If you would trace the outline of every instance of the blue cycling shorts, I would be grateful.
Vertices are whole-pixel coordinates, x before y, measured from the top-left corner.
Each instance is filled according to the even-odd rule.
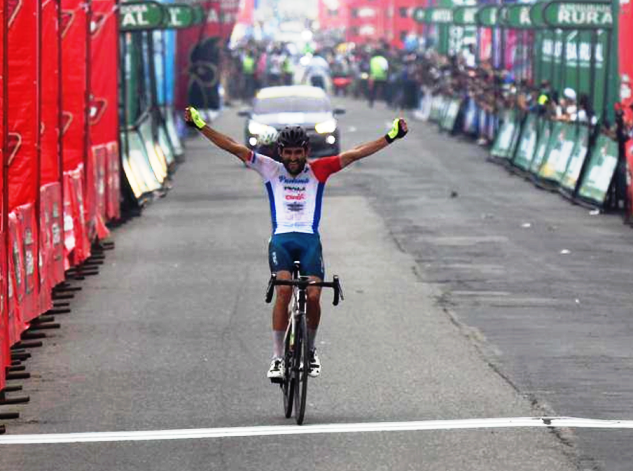
[[[323,280],[325,274],[320,237],[316,234],[292,232],[288,233],[276,234],[272,236],[269,245],[269,263],[271,272],[274,273],[281,271],[292,271],[294,267],[294,261],[299,261],[301,265],[301,274],[307,276],[314,276]]]

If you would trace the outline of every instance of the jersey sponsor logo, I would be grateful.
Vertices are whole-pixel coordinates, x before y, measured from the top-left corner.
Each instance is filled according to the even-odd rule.
[[[308,179],[310,178],[289,178],[283,175],[280,175],[278,180],[282,183],[295,184],[308,184],[310,180]]]
[[[301,187],[297,186],[284,186],[284,190],[288,191],[292,191],[301,192],[306,191],[306,187],[305,186]]]
[[[286,205],[288,210],[292,212],[299,212],[303,211],[305,205],[302,203],[298,202],[294,202]]]
[[[290,194],[286,195],[285,198],[288,201],[303,201],[306,199],[306,195],[303,193],[299,194],[295,194],[297,195]]]

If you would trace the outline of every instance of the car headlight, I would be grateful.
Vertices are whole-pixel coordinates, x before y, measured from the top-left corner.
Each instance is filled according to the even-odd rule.
[[[336,130],[337,124],[336,120],[334,119],[330,119],[330,120],[320,123],[316,124],[315,127],[316,132],[320,134],[332,133]]]
[[[249,133],[253,135],[258,135],[267,133],[271,133],[276,131],[274,127],[270,126],[254,121],[249,121],[248,128]]]

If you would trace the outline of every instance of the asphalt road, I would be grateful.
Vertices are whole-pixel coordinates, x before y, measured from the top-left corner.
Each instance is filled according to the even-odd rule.
[[[628,281],[633,232],[613,217],[595,216],[486,162],[484,149],[438,134],[431,126],[412,122],[406,139],[332,177],[326,191],[322,229],[327,272],[341,276],[347,300],[333,309],[325,292],[323,321],[318,340],[323,367],[322,377],[311,382],[306,424],[341,424],[559,415],[611,419],[630,419],[633,388],[630,307],[633,296]],[[179,169],[171,193],[115,232],[116,250],[109,253],[99,276],[87,279],[72,304],[73,310],[27,364],[34,377],[23,383],[32,403],[14,407],[22,417],[9,423],[8,434],[75,433],[285,425],[279,390],[264,378],[271,352],[270,309],[262,300],[268,275],[266,249],[270,228],[268,204],[259,176],[199,138],[189,143],[186,164]],[[240,437],[165,441],[127,441],[111,443],[0,446],[0,469],[13,471],[50,470],[311,470],[631,470],[631,432],[616,430],[517,428],[483,429]],[[394,114],[379,105],[370,112],[364,103],[342,100],[349,113],[342,118],[343,148],[380,136]],[[240,139],[243,123],[230,108],[216,121],[216,127]]]

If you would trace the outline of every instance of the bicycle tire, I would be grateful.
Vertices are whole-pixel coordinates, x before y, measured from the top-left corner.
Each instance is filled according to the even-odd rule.
[[[297,322],[295,336],[294,357],[295,365],[294,404],[296,423],[302,426],[305,416],[305,412],[307,400],[307,389],[309,366],[307,327],[305,316],[300,316]],[[299,367],[303,364],[303,368]]]
[[[289,331],[285,340],[284,349],[284,353],[285,369],[283,381],[281,385],[283,398],[284,412],[286,418],[290,418],[292,416],[294,395],[294,374],[292,373],[294,360],[290,345],[291,334]]]

